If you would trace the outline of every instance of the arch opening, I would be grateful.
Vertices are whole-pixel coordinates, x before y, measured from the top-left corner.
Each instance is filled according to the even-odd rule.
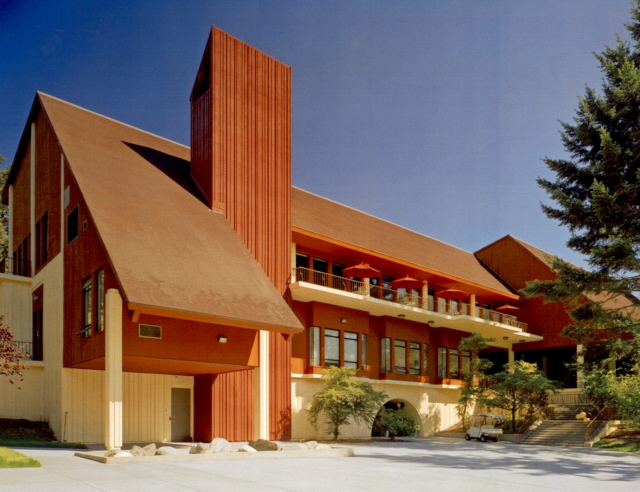
[[[421,426],[421,418],[415,407],[409,402],[400,398],[387,401],[380,409],[376,415],[372,426],[371,437],[388,437],[387,431],[379,425],[380,417],[380,413],[383,409],[396,410],[404,410],[411,414],[417,424]],[[399,433],[398,437],[400,437]]]

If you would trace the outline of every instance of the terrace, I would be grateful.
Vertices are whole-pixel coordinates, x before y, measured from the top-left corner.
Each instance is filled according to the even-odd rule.
[[[394,289],[390,287],[370,284],[368,279],[360,280],[335,275],[303,267],[296,267],[294,271],[290,288],[294,299],[305,302],[316,301],[366,311],[375,316],[394,316],[428,324],[433,328],[445,327],[470,332],[476,331],[488,337],[495,337],[499,345],[506,345],[526,341],[541,340],[540,336],[530,333],[527,323],[518,320],[516,316],[478,306],[458,299],[445,298],[429,295],[423,298],[417,289]]]

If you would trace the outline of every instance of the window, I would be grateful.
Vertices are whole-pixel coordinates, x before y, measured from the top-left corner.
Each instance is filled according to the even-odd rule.
[[[343,366],[346,367],[358,368],[358,334],[356,333],[344,332],[344,349]]]
[[[414,375],[420,375],[421,371],[420,347],[420,343],[414,342],[410,342],[409,351],[409,374]]]
[[[380,373],[391,373],[391,338],[382,338],[380,344],[381,342],[381,350]]]
[[[316,366],[320,366],[320,327],[313,326],[309,328],[309,365]]]
[[[397,374],[407,374],[406,365],[406,341],[402,340],[394,340],[394,372]]]
[[[459,354],[458,349],[449,349],[449,377],[453,379],[459,379]]]
[[[428,345],[423,343],[422,348],[422,374],[426,376],[427,374],[428,376]]]
[[[302,281],[309,282],[309,274],[308,270],[309,264],[309,259],[308,255],[300,253],[296,253],[296,274],[297,280]]]
[[[332,266],[331,267],[333,276],[344,277],[343,271],[346,266],[346,265],[334,262],[332,262]]]
[[[78,237],[79,229],[79,211],[77,205],[67,216],[67,244],[69,244]]]
[[[104,330],[105,326],[105,309],[104,270],[101,270],[97,272],[96,280],[97,288],[97,296],[96,301],[97,305],[96,326],[96,332],[100,332]]]
[[[471,355],[470,351],[463,351],[465,350],[461,351],[461,365],[462,377],[470,371],[470,363]]]
[[[82,288],[83,296],[83,328],[80,333],[83,337],[87,337],[91,335],[92,313],[92,280],[93,279],[89,278],[84,281]]]
[[[367,364],[367,335],[365,334],[361,334],[361,366],[364,370],[364,368]]]
[[[328,329],[324,329],[325,352],[325,356],[324,365],[328,367],[331,366],[339,366],[340,362],[339,344],[340,340],[340,333],[338,330]]]
[[[438,347],[438,378],[447,378],[447,349],[444,347]]]

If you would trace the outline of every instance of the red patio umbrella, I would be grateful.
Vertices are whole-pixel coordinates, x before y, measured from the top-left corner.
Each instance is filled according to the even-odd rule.
[[[494,309],[498,310],[519,310],[520,308],[511,305],[508,303]]]
[[[380,271],[372,267],[368,263],[360,262],[362,263],[352,266],[343,269],[343,274],[348,277],[361,278],[366,278],[377,277],[381,275]]]
[[[391,287],[395,289],[402,288],[408,290],[421,288],[424,284],[424,281],[416,279],[407,275],[399,279],[393,280],[395,281],[390,282]]]
[[[456,289],[445,289],[447,290],[440,291],[436,293],[436,297],[448,299],[458,299],[464,297],[469,297],[470,293]]]

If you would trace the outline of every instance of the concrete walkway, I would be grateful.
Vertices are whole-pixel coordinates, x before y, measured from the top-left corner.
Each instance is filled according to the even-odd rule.
[[[442,438],[431,438],[399,443],[379,443],[349,444],[355,450],[356,458],[287,459],[241,462],[206,462],[106,465],[75,457],[70,450],[16,449],[41,461],[43,467],[39,469],[0,469],[0,490],[7,491],[195,491],[356,491],[429,490],[442,492],[467,491],[569,491],[640,490],[640,456],[609,452],[586,448],[564,448],[519,445],[505,442],[493,443],[468,442]]]

